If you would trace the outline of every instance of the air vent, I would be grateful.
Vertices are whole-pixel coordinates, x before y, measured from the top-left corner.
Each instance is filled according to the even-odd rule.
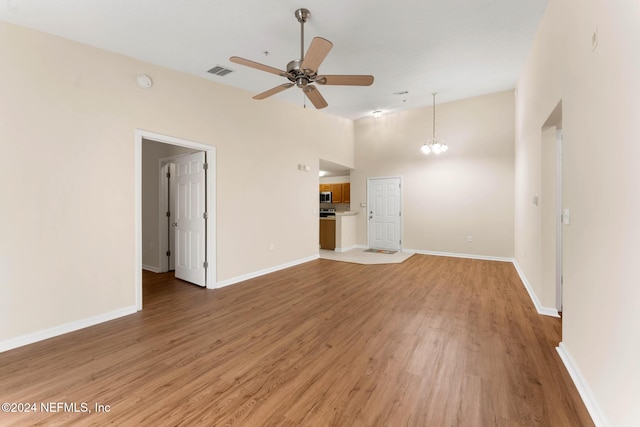
[[[224,76],[232,72],[233,72],[233,70],[220,66],[216,66],[209,70],[208,71],[209,73],[220,76]]]

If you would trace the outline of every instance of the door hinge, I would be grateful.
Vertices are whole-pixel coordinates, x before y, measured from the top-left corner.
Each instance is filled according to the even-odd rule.
[[[401,210],[399,213],[399,216],[403,215],[402,214]]]
[[[167,178],[170,178],[171,176],[170,172],[167,172],[166,175]]]
[[[208,163],[203,163],[203,168],[204,170],[208,170]]]
[[[167,211],[166,214],[167,218],[168,217],[172,216],[170,215],[170,211]]]
[[[171,256],[171,251],[167,251],[166,254],[166,256]]]
[[[203,266],[205,269],[208,268],[208,263],[206,260],[204,263],[203,261]]]
[[[208,218],[208,213],[206,212],[203,213],[203,217],[206,221]]]
[[[402,240],[399,240],[399,244],[401,245],[402,244]]]

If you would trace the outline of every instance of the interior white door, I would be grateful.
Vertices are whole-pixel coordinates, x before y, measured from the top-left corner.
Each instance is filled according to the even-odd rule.
[[[381,178],[369,179],[368,190],[369,198],[368,203],[369,217],[369,247],[377,249],[396,250],[400,250],[402,237],[401,234],[401,184],[399,176],[391,178]]]
[[[175,230],[175,277],[202,286],[206,286],[206,255],[205,251],[206,241],[205,168],[205,152],[200,152],[181,157],[176,159],[175,182],[175,220],[174,224]]]
[[[168,179],[168,189],[167,191],[168,207],[169,216],[166,217],[170,224],[176,214],[174,213],[176,204],[175,191],[176,188],[175,181],[176,172],[174,163],[167,164],[169,178]],[[168,260],[168,270],[171,271],[175,270],[175,239],[171,232],[172,227],[168,226],[168,237],[167,252],[169,253]]]

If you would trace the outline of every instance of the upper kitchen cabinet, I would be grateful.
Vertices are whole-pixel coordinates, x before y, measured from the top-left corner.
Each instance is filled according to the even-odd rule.
[[[342,203],[350,203],[350,183],[343,183],[342,186]]]
[[[344,203],[343,200],[343,184],[341,183],[337,183],[335,184],[330,184],[331,191],[332,195],[332,203]]]
[[[350,203],[350,185],[349,181],[344,183],[319,184],[319,188],[320,192],[332,192],[332,203]]]

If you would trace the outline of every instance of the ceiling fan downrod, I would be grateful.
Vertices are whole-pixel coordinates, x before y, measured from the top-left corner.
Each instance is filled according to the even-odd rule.
[[[298,21],[301,25],[301,33],[300,62],[304,61],[304,25],[310,17],[310,10],[303,8],[296,10],[294,14]]]

